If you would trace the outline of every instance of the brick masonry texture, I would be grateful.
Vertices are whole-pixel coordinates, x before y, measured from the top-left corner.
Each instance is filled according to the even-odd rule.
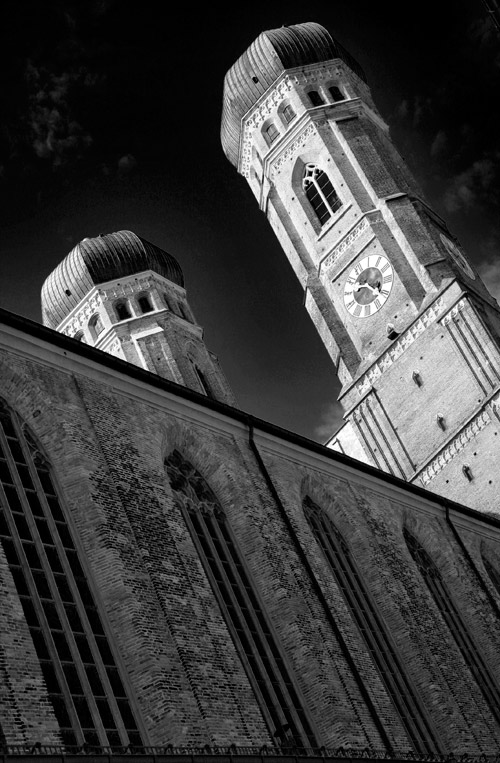
[[[221,503],[320,743],[326,746],[383,747],[377,727],[330,624],[286,523],[249,445],[247,433],[208,421],[194,407],[190,416],[180,414],[173,394],[165,394],[161,406],[141,400],[140,389],[128,395],[94,372],[78,374],[2,351],[0,355],[0,388],[2,397],[28,423],[50,460],[119,664],[123,668],[146,741],[151,744],[269,745],[272,740],[182,516],[174,504],[163,461],[175,448],[202,474]],[[398,497],[383,480],[367,482],[361,471],[341,476],[333,459],[312,465],[306,447],[291,454],[278,444],[271,450],[261,443],[259,449],[283,506],[391,744],[397,750],[411,749],[401,722],[304,515],[301,504],[306,494],[326,511],[345,538],[376,607],[390,633],[425,713],[431,720],[445,752],[494,754],[500,742],[500,730],[406,547],[401,530],[406,526],[434,560],[491,673],[500,681],[499,594],[485,568],[484,557],[500,570],[500,531],[494,523],[478,520],[459,531],[470,558],[466,557],[437,503],[433,509],[400,486]],[[0,638],[0,704],[3,729],[8,742],[58,741],[58,731],[6,560],[0,555],[2,600]]]

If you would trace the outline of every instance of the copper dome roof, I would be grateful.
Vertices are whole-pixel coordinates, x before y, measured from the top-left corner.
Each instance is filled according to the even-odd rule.
[[[185,286],[182,270],[173,256],[130,231],[118,232],[85,239],[76,245],[44,282],[41,293],[43,324],[55,329],[95,285],[148,270],[155,272],[180,286]]]
[[[223,106],[221,135],[222,145],[227,158],[236,166],[238,165],[239,142],[242,118],[280,75],[284,70],[339,58],[343,60],[361,79],[366,79],[363,70],[347,51],[335,40],[325,28],[313,21],[302,24],[287,26],[261,33],[227,73],[224,82]]]

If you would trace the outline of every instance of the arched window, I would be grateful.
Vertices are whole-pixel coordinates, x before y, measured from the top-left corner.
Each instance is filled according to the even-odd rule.
[[[283,109],[282,113],[284,119],[287,124],[290,124],[293,120],[295,118],[296,114],[293,108],[290,104],[287,104]]]
[[[119,321],[125,320],[131,318],[131,314],[127,300],[121,300],[116,302],[114,306],[117,317]]]
[[[345,97],[342,92],[338,86],[331,86],[327,88],[334,102],[340,101],[345,99]]]
[[[490,670],[484,661],[449,593],[437,567],[431,558],[415,537],[404,527],[403,533],[407,547],[425,582],[431,594],[461,653],[464,660],[496,719],[500,722],[500,690],[496,685]]]
[[[146,295],[142,295],[138,297],[137,301],[140,311],[144,314],[152,311],[153,309],[149,297]]]
[[[271,123],[265,130],[266,139],[269,145],[278,139],[280,134],[279,131],[274,123]]]
[[[235,539],[218,500],[201,475],[175,450],[165,462],[176,505],[181,512],[194,542],[207,576],[271,734],[277,744],[304,747],[316,747],[317,743],[294,686],[294,682],[281,655],[281,648],[273,633],[263,610]]]
[[[319,92],[314,90],[309,90],[307,94],[312,105],[313,106],[319,106],[324,104],[324,102]]]
[[[113,746],[142,743],[130,703],[104,629],[99,610],[89,584],[48,464],[26,426],[0,400],[0,539],[23,609],[64,744],[70,746],[83,744]]]
[[[214,395],[208,382],[204,374],[198,366],[194,363],[194,368],[200,384],[204,393],[210,398],[215,399]]]
[[[342,204],[325,172],[315,165],[308,163],[304,169],[303,182],[303,188],[308,200],[312,207],[321,225],[324,225],[327,220],[342,206]]]
[[[307,496],[303,503],[304,512],[319,545],[322,549],[339,588],[343,594],[349,610],[365,642],[368,652],[371,656],[407,733],[416,751],[422,753],[429,753],[439,751],[434,732],[425,716],[420,710],[421,704],[410,681],[406,675],[394,645],[370,597],[356,563],[343,537],[325,512]]]
[[[104,330],[104,326],[101,318],[99,314],[94,314],[89,321],[89,327],[92,337],[97,338]]]
[[[75,334],[74,339],[79,342],[85,343],[85,338],[83,330],[76,333],[78,334]]]

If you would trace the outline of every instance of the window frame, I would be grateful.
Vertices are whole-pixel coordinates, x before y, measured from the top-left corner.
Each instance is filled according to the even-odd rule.
[[[136,744],[143,744],[144,733],[132,699],[127,676],[113,642],[100,600],[85,561],[71,517],[61,498],[62,493],[50,463],[21,418],[0,399],[0,457],[7,465],[5,471],[10,473],[11,481],[0,480],[0,508],[8,533],[2,532],[2,539],[9,541],[19,563],[7,561],[39,664],[48,697],[61,732],[64,746],[71,749],[71,744],[64,740],[73,736],[77,747],[86,744],[108,747],[122,746],[131,743],[129,731],[133,733]],[[127,729],[118,703],[126,701],[136,729]],[[59,723],[61,716],[51,698],[61,700],[71,725]],[[87,668],[94,668],[103,691],[98,694],[92,686]],[[76,705],[87,706],[93,726],[85,726]],[[60,691],[53,691],[47,681],[43,666],[56,678]],[[124,694],[117,694],[112,685],[109,671],[118,676]],[[105,704],[111,714],[112,726],[105,723],[99,707]],[[75,691],[67,681],[70,674],[74,674],[83,692]],[[21,536],[18,515],[23,517],[30,539]],[[24,605],[25,599],[36,619],[36,624],[29,623]],[[21,507],[22,512],[13,509],[6,490],[7,485],[16,498],[15,507]],[[25,460],[16,462],[9,439],[16,441],[16,451]],[[31,548],[41,567],[35,566],[25,553]],[[5,434],[4,419],[9,421],[15,437]],[[85,657],[78,644],[84,641],[76,636],[85,638]],[[71,621],[68,611],[76,615],[76,621]],[[118,738],[110,742],[109,731]],[[66,655],[60,655],[65,643]],[[28,499],[33,494],[33,507]]]
[[[331,221],[344,205],[327,173],[316,164],[312,162],[306,162],[303,167],[301,182],[301,189],[307,204],[314,214],[313,218],[320,231]],[[318,177],[322,180],[323,176],[330,189],[327,196],[318,181]],[[319,203],[313,202],[309,188],[319,199]],[[333,194],[334,198],[334,202],[333,207],[328,197]],[[325,210],[321,215],[318,209],[323,206]]]
[[[460,653],[471,678],[474,682],[495,719],[500,723],[500,690],[491,679],[491,672],[487,663],[468,628],[435,562],[411,531],[404,527],[403,535],[408,552],[420,574],[445,626],[451,635]]]
[[[415,751],[422,754],[436,754],[442,751],[439,739],[416,689],[403,667],[403,661],[377,608],[354,557],[344,537],[327,512],[307,495],[302,502],[303,511],[310,528],[344,599],[347,608],[374,667],[377,671],[387,694]]]
[[[233,643],[272,739],[281,741],[280,747],[317,747],[316,732],[279,639],[272,624],[244,557],[225,513],[219,501],[204,478],[178,451],[174,450],[165,461],[165,467],[175,503],[183,517],[197,553],[201,566],[205,573]],[[297,735],[279,737],[273,713],[268,707],[249,659],[204,548],[190,514],[197,517],[198,524],[203,527],[205,540],[225,589],[237,614],[248,642],[254,642],[253,656],[257,664],[269,697],[273,700],[274,714],[280,721],[281,729],[286,733],[285,726],[290,727],[284,709],[262,660],[258,647],[249,631],[247,621],[209,529],[205,517],[209,517],[217,541],[222,547],[234,580],[242,580],[238,590],[253,621],[267,659],[273,668],[276,684],[284,697],[288,698],[287,709],[293,719]],[[172,485],[169,462],[175,457],[191,470],[202,483],[211,499],[200,504]],[[304,719],[299,717],[292,697],[289,693],[282,671],[276,661],[275,653],[277,653]],[[245,577],[257,606],[256,610],[245,585]],[[269,632],[269,637],[263,632],[262,621]],[[244,579],[238,570],[238,564],[243,572]],[[234,553],[227,541],[229,537]],[[228,537],[224,538],[223,526]],[[187,499],[179,498],[179,492]],[[183,471],[183,478],[189,481]],[[305,728],[304,721],[309,728]]]

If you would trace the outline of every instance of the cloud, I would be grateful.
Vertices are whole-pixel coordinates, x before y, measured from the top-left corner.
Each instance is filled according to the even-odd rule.
[[[332,403],[325,407],[322,412],[320,421],[315,428],[314,435],[317,440],[321,442],[324,442],[330,438],[343,424],[343,409],[339,403]]]
[[[123,156],[118,160],[118,175],[123,176],[129,174],[136,168],[138,163],[136,159],[131,153]]]
[[[43,67],[38,68],[28,61],[26,68],[26,78],[29,94],[28,130],[32,149],[37,157],[50,163],[53,169],[59,168],[80,157],[93,142],[90,135],[75,118],[70,105],[72,90],[85,81],[87,72],[83,69],[56,74]]]
[[[444,130],[439,130],[433,140],[430,149],[430,153],[433,158],[437,158],[441,156],[446,153],[448,146],[448,139]]]
[[[475,161],[467,168],[452,179],[444,197],[444,203],[447,210],[452,213],[469,209],[474,205],[481,201],[492,198],[492,194],[496,195],[494,190],[500,173],[500,151],[495,151]]]

